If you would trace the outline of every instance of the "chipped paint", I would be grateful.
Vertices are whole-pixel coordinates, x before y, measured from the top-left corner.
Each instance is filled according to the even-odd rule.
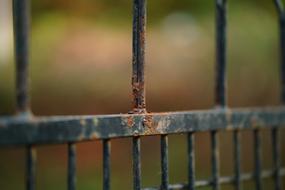
[[[81,126],[86,126],[86,120],[85,119],[81,119],[80,122]]]
[[[166,119],[164,119],[158,122],[158,124],[156,130],[161,133],[164,133],[165,131],[169,126],[171,122],[167,117]]]
[[[95,117],[94,119],[93,117],[93,122],[94,126],[98,126],[99,122],[99,120]]]
[[[127,126],[128,128],[132,128],[134,125],[135,124],[134,119],[132,115],[130,115],[126,117],[121,119],[121,123],[123,126]]]
[[[59,143],[74,142],[88,140],[125,137],[151,135],[182,133],[217,130],[231,130],[254,129],[256,125],[261,128],[271,128],[272,126],[281,127],[285,127],[285,107],[277,107],[273,108],[230,109],[226,109],[182,112],[158,113],[132,114],[109,115],[101,116],[85,116],[75,117],[71,116],[53,117],[39,117],[33,120],[21,120],[17,117],[0,118],[0,123],[6,127],[0,127],[0,146],[8,145],[27,144]]]

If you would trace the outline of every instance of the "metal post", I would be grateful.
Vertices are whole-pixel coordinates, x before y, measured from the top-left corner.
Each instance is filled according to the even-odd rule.
[[[16,110],[18,115],[22,117],[30,117],[30,108],[29,85],[28,69],[29,63],[29,41],[30,19],[30,0],[13,0],[13,14],[14,36],[15,51],[16,73]],[[36,163],[36,149],[31,145],[27,146],[26,163],[26,190],[35,190]]]

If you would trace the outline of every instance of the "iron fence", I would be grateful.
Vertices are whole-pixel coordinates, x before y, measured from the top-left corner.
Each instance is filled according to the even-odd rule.
[[[68,143],[68,190],[76,190],[76,143],[88,140],[103,140],[103,190],[111,190],[110,181],[110,170],[111,138],[133,137],[133,189],[138,190],[143,189],[147,190],[158,189],[186,189],[193,190],[200,187],[210,186],[215,190],[219,190],[221,184],[232,184],[236,190],[242,189],[242,181],[254,180],[256,189],[262,189],[262,179],[274,177],[275,190],[282,190],[281,180],[285,173],[285,169],[281,165],[280,130],[285,124],[285,110],[284,106],[276,107],[237,109],[231,109],[227,107],[226,92],[226,58],[227,0],[216,0],[216,84],[215,93],[217,107],[210,110],[162,113],[148,113],[146,104],[144,75],[145,59],[146,7],[146,0],[133,0],[133,59],[132,63],[133,71],[132,76],[133,110],[127,114],[84,116],[65,116],[37,117],[33,115],[30,109],[30,100],[28,86],[29,44],[30,0],[13,0],[14,31],[16,66],[16,82],[17,116],[0,117],[0,146],[26,146],[26,190],[35,190],[36,166],[36,150],[34,145]],[[149,188],[142,188],[141,177],[141,151],[140,138],[147,135],[159,135],[161,139],[161,183],[159,187]],[[181,133],[187,134],[188,151],[188,181],[184,183],[170,184],[168,168],[168,134],[174,134]],[[212,174],[209,179],[197,180],[195,176],[195,156],[194,141],[195,133],[200,131],[211,132],[211,152]],[[232,176],[220,176],[219,149],[219,132],[223,130],[229,130],[233,131],[234,172]],[[251,173],[241,173],[241,162],[240,131],[246,129],[253,130],[255,170]],[[280,30],[280,61],[281,101],[285,104],[285,12],[281,0],[273,0],[278,14]],[[261,152],[261,144],[260,131],[263,127],[271,130],[273,166],[271,170],[262,171]]]

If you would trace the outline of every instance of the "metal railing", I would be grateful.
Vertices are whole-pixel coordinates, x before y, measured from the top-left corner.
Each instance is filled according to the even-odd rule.
[[[254,180],[256,189],[262,189],[262,179],[273,177],[276,190],[282,190],[281,177],[285,175],[285,168],[281,167],[281,155],[279,131],[285,124],[285,107],[231,109],[227,107],[226,94],[226,13],[227,0],[216,0],[216,86],[215,93],[217,107],[210,110],[161,113],[147,113],[144,76],[145,58],[146,8],[146,0],[133,0],[133,59],[132,63],[133,71],[132,75],[133,109],[129,114],[84,116],[67,116],[37,117],[31,114],[28,89],[29,41],[29,28],[30,18],[29,14],[30,0],[13,0],[14,29],[16,70],[17,116],[0,117],[0,146],[26,146],[26,190],[35,190],[36,166],[36,150],[34,145],[64,143],[68,143],[68,190],[76,190],[76,143],[88,140],[103,140],[103,190],[110,190],[110,168],[111,138],[133,137],[133,189],[137,190],[144,189],[186,189],[193,190],[199,187],[210,186],[215,190],[219,190],[221,184],[231,183],[238,190],[242,189],[242,181]],[[148,135],[161,135],[161,183],[159,187],[149,188],[142,188],[141,177],[141,150],[140,143],[141,137]],[[168,161],[168,135],[176,133],[187,133],[188,153],[188,179],[187,183],[169,184]],[[201,180],[196,180],[194,139],[195,133],[200,131],[211,132],[211,150],[212,174],[209,179]],[[219,151],[219,135],[220,130],[233,130],[234,174],[230,176],[220,176]],[[251,173],[242,173],[241,168],[240,130],[248,129],[253,130],[255,170]],[[281,0],[274,0],[280,24],[280,70],[282,91],[281,100],[285,104],[285,13]],[[262,171],[260,129],[265,128],[271,129],[273,166],[271,170]]]

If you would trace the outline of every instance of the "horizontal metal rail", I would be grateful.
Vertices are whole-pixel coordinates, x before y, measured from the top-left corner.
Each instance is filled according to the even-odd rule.
[[[25,145],[34,144],[80,142],[86,140],[104,139],[126,137],[152,135],[170,134],[203,131],[223,130],[269,128],[272,126],[279,126],[281,127],[285,125],[285,107],[269,107],[267,108],[221,109],[216,109],[200,111],[178,112],[143,114],[131,114],[109,115],[85,116],[66,116],[44,117],[31,118],[15,117],[8,117],[0,118],[0,146],[11,145]]]
[[[67,190],[76,190],[76,142],[99,139],[103,141],[103,190],[111,190],[111,138],[133,137],[133,190],[141,190],[141,155],[140,136],[151,135],[161,135],[161,182],[159,187],[147,188],[143,190],[162,189],[189,189],[193,190],[200,187],[211,186],[213,190],[221,190],[221,184],[233,184],[236,190],[242,190],[241,182],[250,180],[254,180],[256,189],[262,190],[262,179],[272,177],[274,180],[275,190],[281,190],[281,176],[285,176],[285,168],[281,168],[281,145],[279,128],[285,126],[285,107],[231,109],[227,108],[227,13],[227,0],[215,0],[216,20],[216,50],[215,73],[215,105],[219,108],[209,110],[180,112],[158,113],[147,113],[145,73],[146,61],[145,57],[146,45],[147,0],[133,0],[132,84],[133,108],[130,114],[86,116],[69,116],[33,117],[30,105],[29,82],[29,61],[30,0],[13,0],[13,10],[16,74],[16,104],[17,116],[0,117],[0,147],[19,145],[25,146],[27,150],[26,159],[26,190],[34,190],[36,186],[36,167],[37,163],[35,146],[39,144],[49,144],[68,143]],[[168,134],[176,133],[183,133],[187,135],[188,152],[188,184],[169,184]],[[211,132],[211,176],[206,180],[196,180],[195,159],[195,132]],[[233,138],[234,168],[233,176],[220,176],[219,130],[233,130]],[[282,0],[273,0],[278,14],[280,38],[280,78],[281,88],[280,99],[284,106],[285,104],[285,13]],[[241,148],[240,129],[252,129],[254,144],[253,150],[254,158],[254,173],[241,174]],[[260,131],[261,127],[271,129],[272,145],[272,157],[273,165],[272,170],[262,171],[262,151]]]
[[[170,184],[168,189],[171,190],[187,190],[188,188],[188,184],[184,183],[181,183],[177,184]],[[233,184],[235,181],[235,177],[233,176],[224,176],[226,177],[221,176],[219,179],[219,183],[222,184]],[[210,178],[210,180],[197,180],[195,183],[195,187],[198,188],[210,186],[211,186],[213,182]],[[243,173],[245,174],[241,174],[241,181],[249,181],[254,179],[255,178],[255,174],[253,173]],[[261,177],[263,179],[270,178],[274,176],[274,171],[272,170],[264,170],[263,172],[262,170]],[[149,188],[143,188],[143,190],[160,190],[160,187],[151,187]],[[285,176],[285,168],[282,168],[280,172],[281,177],[282,176]]]

